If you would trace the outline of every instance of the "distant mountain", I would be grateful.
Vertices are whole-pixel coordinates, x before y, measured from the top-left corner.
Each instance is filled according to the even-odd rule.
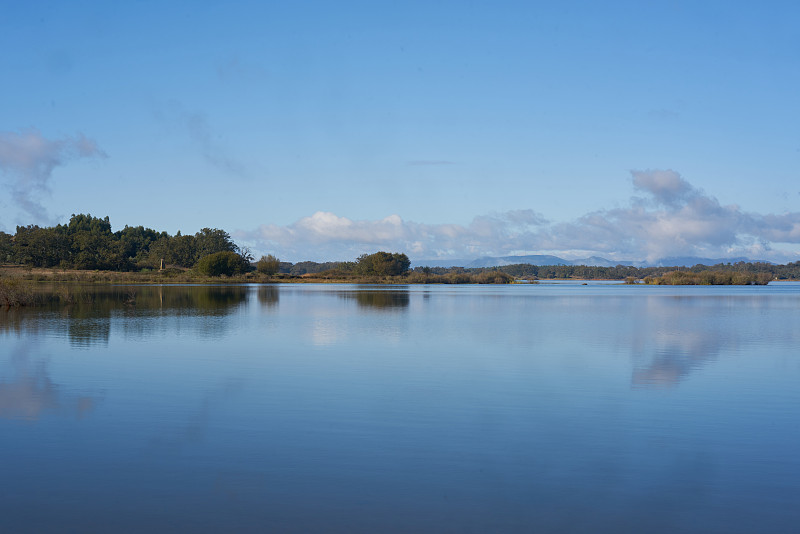
[[[569,261],[559,257],[550,255],[527,255],[523,256],[487,257],[480,258],[465,265],[467,268],[490,267],[519,264],[542,265],[570,265]]]
[[[413,267],[423,266],[434,267],[463,267],[467,268],[494,267],[517,264],[544,265],[580,265],[606,267],[613,267],[618,265],[638,267],[660,267],[679,266],[690,267],[700,264],[710,266],[722,263],[750,262],[757,262],[772,263],[761,260],[752,260],[744,257],[728,258],[705,258],[688,256],[682,257],[668,257],[659,259],[652,262],[644,261],[626,261],[611,260],[596,256],[585,258],[570,260],[551,255],[525,255],[521,256],[483,257],[473,260],[462,259],[442,260],[417,260],[412,262]]]
[[[415,260],[411,262],[411,267],[441,267],[445,268],[454,267],[463,267],[474,260],[464,259],[452,259],[448,260]]]
[[[618,265],[639,267],[644,265],[644,262],[624,261],[620,261],[610,260],[602,257],[592,256],[593,257],[571,260],[569,264],[574,265],[597,266],[602,267],[614,267]]]

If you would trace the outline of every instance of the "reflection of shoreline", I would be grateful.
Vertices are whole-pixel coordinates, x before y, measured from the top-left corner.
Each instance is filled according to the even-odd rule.
[[[259,286],[257,294],[257,300],[262,306],[267,308],[277,306],[279,303],[280,292],[278,287],[266,285],[268,286]]]
[[[372,290],[366,289],[364,290],[337,292],[339,297],[347,300],[354,299],[360,307],[380,309],[403,309],[408,307],[410,302],[410,294],[407,289],[401,290]]]
[[[0,309],[0,331],[27,331],[54,330],[64,333],[73,345],[84,347],[109,342],[112,320],[118,317],[129,319],[135,318],[193,316],[220,318],[230,315],[247,301],[249,288],[241,286],[100,286],[96,287],[72,287],[64,290],[69,299],[55,299],[45,305],[27,308]],[[225,322],[210,321],[203,326],[205,333],[220,333],[226,326]],[[274,305],[278,302],[277,290],[273,288],[274,293],[259,292],[258,300]],[[135,330],[137,325],[135,321],[126,321],[122,328]]]

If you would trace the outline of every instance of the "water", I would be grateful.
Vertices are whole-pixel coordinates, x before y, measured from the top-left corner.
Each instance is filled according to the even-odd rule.
[[[652,287],[599,284],[553,284],[502,286],[364,286],[336,285],[117,287],[77,290],[74,305],[0,312],[0,532],[532,532],[795,533],[800,520],[800,285],[773,283],[766,287]]]

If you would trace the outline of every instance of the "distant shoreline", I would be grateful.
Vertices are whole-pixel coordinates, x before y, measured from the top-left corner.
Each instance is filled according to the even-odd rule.
[[[132,272],[101,270],[86,270],[34,267],[6,264],[0,266],[0,280],[17,280],[31,282],[60,283],[137,284],[233,284],[252,283],[261,284],[308,283],[393,284],[507,284],[518,282],[535,283],[542,281],[570,281],[579,282],[600,281],[617,282],[632,285],[763,285],[777,279],[766,273],[722,271],[709,269],[700,271],[682,270],[671,270],[644,277],[565,277],[561,276],[543,277],[517,276],[508,273],[505,267],[476,269],[466,273],[462,269],[440,273],[415,270],[399,275],[365,275],[339,272],[334,269],[317,273],[300,275],[284,273],[269,275],[254,271],[230,276],[207,276],[190,269],[173,268]],[[781,281],[799,281],[795,278],[788,278]]]

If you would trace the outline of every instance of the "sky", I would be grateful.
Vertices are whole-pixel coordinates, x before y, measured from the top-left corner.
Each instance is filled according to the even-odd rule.
[[[764,259],[781,263],[800,260],[800,6],[797,2],[678,1],[640,2],[440,1],[150,2],[0,2],[0,230],[13,233],[17,225],[65,223],[77,212],[109,217],[114,230],[140,225],[171,233],[194,233],[205,227],[224,229],[256,255],[271,253],[288,262],[346,260],[379,250],[407,253],[412,260],[551,253],[569,259],[591,256],[638,261],[673,256]]]

